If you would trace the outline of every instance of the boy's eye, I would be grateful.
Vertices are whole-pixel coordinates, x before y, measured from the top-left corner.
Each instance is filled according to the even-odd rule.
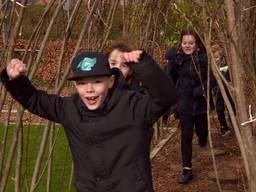
[[[110,62],[110,65],[115,66],[116,64],[116,62]]]
[[[82,81],[77,81],[76,84],[79,85],[84,85],[86,83]]]
[[[95,80],[94,84],[95,83],[101,83],[103,81],[101,80]]]
[[[124,68],[128,68],[128,66],[124,64],[121,66]]]

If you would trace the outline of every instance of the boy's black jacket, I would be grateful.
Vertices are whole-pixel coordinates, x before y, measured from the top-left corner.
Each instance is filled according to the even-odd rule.
[[[152,124],[176,102],[176,91],[172,81],[159,67],[150,56],[143,52],[140,63],[129,65],[146,89],[148,94],[144,94],[128,89],[123,86],[122,75],[117,79],[104,104],[97,111],[89,111],[76,93],[67,97],[63,97],[48,94],[44,91],[38,90],[31,84],[27,77],[23,76],[10,82],[5,69],[1,74],[1,80],[7,89],[15,99],[27,109],[33,113],[53,121],[60,123],[64,126],[73,157],[77,191],[82,192],[136,192],[153,191],[151,173],[149,153],[152,134]]]

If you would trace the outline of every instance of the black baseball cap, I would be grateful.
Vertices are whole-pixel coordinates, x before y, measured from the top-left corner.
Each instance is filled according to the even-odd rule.
[[[67,79],[70,80],[77,80],[81,78],[91,77],[96,76],[108,76],[112,75],[110,67],[108,61],[108,59],[103,53],[99,52],[90,52],[80,51],[75,57],[72,61],[71,65],[72,71],[72,75]]]

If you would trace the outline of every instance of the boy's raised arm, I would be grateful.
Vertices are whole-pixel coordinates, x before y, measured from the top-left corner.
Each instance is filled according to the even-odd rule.
[[[50,95],[42,90],[38,90],[31,84],[30,80],[26,77],[27,69],[26,65],[22,61],[18,59],[12,59],[7,65],[6,69],[3,70],[0,75],[1,81],[6,88],[10,93],[12,97],[16,100],[25,108],[29,110],[29,111],[42,117],[56,122],[59,122],[63,114],[61,108],[63,105],[63,99],[56,95]]]
[[[154,103],[163,107],[166,109],[170,108],[171,106],[172,105],[176,103],[177,95],[175,86],[172,80],[163,72],[159,66],[153,59],[153,58],[144,51],[140,50],[136,50],[128,53],[124,53],[123,58],[127,64],[131,67],[135,74],[142,83],[143,85],[147,90]]]

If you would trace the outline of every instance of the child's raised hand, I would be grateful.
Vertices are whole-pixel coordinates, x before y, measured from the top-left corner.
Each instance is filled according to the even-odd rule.
[[[26,74],[27,72],[27,68],[26,66],[21,60],[17,59],[12,59],[8,65],[7,66],[6,70],[10,80],[13,80],[21,76]]]
[[[131,62],[134,63],[139,63],[140,58],[143,51],[141,50],[134,50],[136,51],[129,52],[125,52],[122,54],[122,58],[126,64],[127,63]]]

